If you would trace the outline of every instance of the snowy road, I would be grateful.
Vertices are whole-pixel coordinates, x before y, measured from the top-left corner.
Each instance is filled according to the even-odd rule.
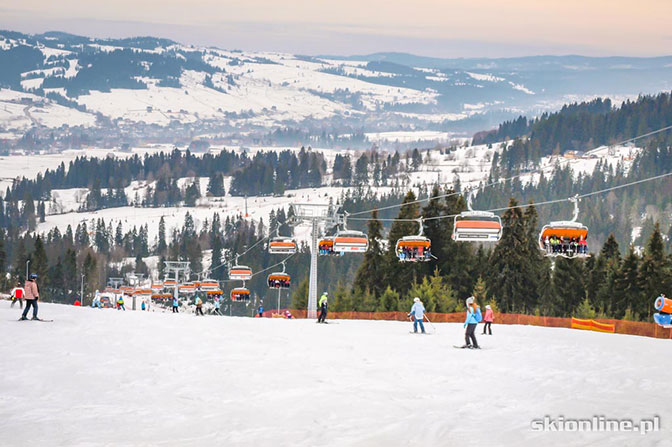
[[[451,347],[463,342],[460,324],[438,324],[436,336],[409,336],[409,325],[401,322],[342,321],[326,326],[298,320],[232,318],[76,308],[41,303],[41,317],[56,319],[53,323],[15,322],[19,312],[0,300],[0,445],[82,445],[359,446],[528,445],[533,446],[672,445],[672,406],[667,381],[672,365],[672,341],[630,336],[523,326],[493,326],[494,337],[479,336],[483,351],[458,350]],[[644,435],[631,433],[541,433],[530,430],[531,420],[545,417],[585,418],[600,416],[635,419],[660,416],[661,431]]]

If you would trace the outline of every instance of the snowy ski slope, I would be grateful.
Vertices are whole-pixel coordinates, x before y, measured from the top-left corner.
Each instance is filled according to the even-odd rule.
[[[409,335],[410,324],[399,322],[342,320],[328,326],[302,320],[232,318],[165,313],[99,310],[41,303],[40,316],[56,320],[52,323],[14,322],[20,312],[0,300],[0,358],[0,436],[3,445],[55,446],[152,445],[175,446],[505,446],[670,446],[672,409],[664,382],[672,365],[669,340],[551,328],[494,325],[492,337],[478,336],[482,351],[452,349],[464,340],[461,324],[436,324],[437,334],[430,336]],[[546,416],[572,418],[608,417],[634,419],[660,417],[662,430],[644,435],[637,433],[533,432],[530,421]]]

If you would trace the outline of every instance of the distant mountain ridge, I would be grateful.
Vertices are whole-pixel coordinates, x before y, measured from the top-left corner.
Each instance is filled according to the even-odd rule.
[[[672,56],[640,57],[616,56],[599,57],[576,55],[541,55],[517,57],[493,58],[442,58],[427,56],[420,56],[408,53],[394,52],[383,52],[364,55],[338,56],[317,56],[323,58],[339,60],[374,61],[384,61],[409,66],[419,66],[431,68],[474,69],[489,67],[504,69],[529,67],[548,68],[561,65],[582,65],[595,68],[604,68],[616,65],[633,65],[633,69],[662,68],[668,68],[672,61]]]
[[[0,131],[20,136],[31,129],[73,127],[113,129],[132,128],[134,135],[144,135],[153,128],[179,128],[179,134],[216,135],[239,141],[241,133],[251,141],[268,140],[276,129],[301,130],[302,134],[348,143],[347,136],[365,132],[430,130],[470,135],[522,114],[532,116],[568,103],[605,95],[616,102],[645,93],[653,93],[672,88],[672,57],[650,58],[593,58],[578,56],[542,56],[494,59],[438,59],[402,53],[384,53],[346,58],[327,56],[306,56],[272,52],[256,52],[189,46],[167,39],[146,36],[120,39],[98,39],[55,31],[33,35],[0,30],[0,107],[6,112],[0,116]],[[165,133],[154,131],[157,139]]]

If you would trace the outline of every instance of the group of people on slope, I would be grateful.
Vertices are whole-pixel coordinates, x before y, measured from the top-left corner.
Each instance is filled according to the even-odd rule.
[[[564,254],[568,255],[581,254],[587,254],[588,252],[587,242],[583,236],[571,238],[551,235],[546,237],[544,240],[544,247],[548,254]]]
[[[419,247],[404,247],[400,246],[397,250],[397,254],[398,258],[402,261],[425,261],[431,257],[431,251],[429,247],[426,248],[421,246]]]
[[[203,308],[205,302],[198,293],[194,297],[194,311],[196,316],[204,316]],[[221,315],[221,302],[222,298],[220,294],[216,294],[212,296],[213,300],[213,308],[212,313],[217,315]],[[179,313],[180,303],[178,297],[173,297],[171,301],[172,306],[172,313]]]
[[[484,336],[487,330],[488,335],[492,335],[491,325],[494,320],[494,314],[490,305],[486,306],[485,316],[482,315],[480,308],[477,304],[473,296],[466,299],[466,318],[464,323],[465,333],[465,344],[462,348],[467,348],[480,349],[475,336],[475,330],[477,326],[481,321],[485,322],[483,333]],[[426,310],[422,302],[419,297],[415,297],[414,302],[408,315],[413,321],[414,334],[418,332],[418,325],[423,335],[425,331],[423,320],[427,318],[425,315]]]
[[[33,309],[32,320],[41,320],[38,316],[38,311],[39,289],[37,283],[38,275],[34,273],[29,275],[29,277],[22,286],[19,280],[16,285],[11,291],[12,307],[18,302],[21,308],[23,308],[23,301],[26,300],[26,306],[22,313],[20,320],[28,320],[27,316],[31,308]]]

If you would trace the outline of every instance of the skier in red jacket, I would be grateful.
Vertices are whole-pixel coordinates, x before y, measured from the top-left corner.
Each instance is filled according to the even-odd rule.
[[[13,307],[18,300],[21,310],[23,307],[23,301],[25,293],[25,291],[20,281],[18,281],[14,289],[12,289],[11,293],[11,297],[12,301],[11,305],[12,309]]]

